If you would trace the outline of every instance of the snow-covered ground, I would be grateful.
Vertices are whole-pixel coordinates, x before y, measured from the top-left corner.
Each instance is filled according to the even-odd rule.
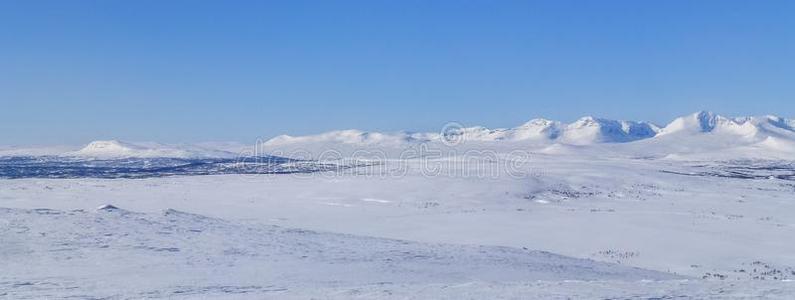
[[[540,298],[567,299],[769,298],[790,299],[795,293],[795,172],[792,121],[773,117],[727,118],[699,112],[676,120],[667,126],[589,118],[567,125],[558,122],[537,120],[511,130],[453,128],[449,135],[415,134],[386,135],[348,131],[309,137],[280,137],[258,146],[254,153],[303,150],[302,155],[318,150],[335,150],[335,155],[347,156],[355,149],[382,150],[380,159],[363,159],[339,169],[311,168],[291,174],[234,174],[191,176],[179,173],[136,179],[104,179],[89,175],[64,179],[33,177],[0,180],[0,298],[186,297],[303,299],[310,298],[440,298],[445,299]],[[112,162],[92,160],[170,152],[179,157],[209,157],[197,147],[169,147],[171,152],[118,142],[91,145],[92,164]],[[427,146],[402,159],[393,155]],[[71,149],[68,160],[83,157]]]
[[[197,296],[204,292],[259,293],[300,291],[306,288],[385,284],[457,283],[470,281],[569,280],[613,280],[676,279],[669,274],[516,248],[423,243],[317,232],[266,225],[236,223],[168,209],[160,214],[144,214],[106,207],[97,211],[72,211],[3,209],[0,213],[6,225],[1,235],[4,242],[4,267],[14,272],[4,274],[4,286],[11,297],[28,295],[62,297],[67,296],[170,296],[182,294]]]

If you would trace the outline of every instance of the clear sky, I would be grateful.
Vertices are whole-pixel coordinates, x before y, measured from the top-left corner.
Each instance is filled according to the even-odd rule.
[[[0,1],[0,144],[76,144],[98,139],[171,142],[232,141],[250,142],[283,133],[298,135],[341,129],[435,131],[448,121],[491,127],[512,127],[538,116],[569,122],[584,115],[665,123],[677,116],[705,109],[728,115],[776,114],[795,118],[795,1],[633,1],[439,1],[379,0],[345,1]]]

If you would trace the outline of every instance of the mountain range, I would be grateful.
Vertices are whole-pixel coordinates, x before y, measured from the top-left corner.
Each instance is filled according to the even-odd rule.
[[[80,149],[65,150],[61,148],[50,150],[19,148],[0,148],[0,156],[41,155],[50,155],[83,158],[106,159],[130,157],[227,158],[242,156],[277,155],[316,158],[323,152],[333,149],[338,155],[345,156],[358,151],[383,151],[389,158],[405,151],[423,145],[433,148],[450,149],[486,149],[498,151],[528,150],[540,153],[622,153],[626,155],[675,158],[723,156],[727,158],[753,158],[788,159],[795,158],[795,120],[774,116],[745,117],[731,118],[703,111],[674,119],[667,126],[659,126],[649,122],[615,120],[592,117],[584,117],[572,123],[543,119],[534,119],[516,127],[493,129],[482,127],[464,127],[454,124],[437,133],[393,132],[389,133],[348,130],[333,131],[315,135],[299,136],[281,135],[253,146],[231,143],[223,144],[171,145],[155,143],[132,143],[112,140],[92,142]]]

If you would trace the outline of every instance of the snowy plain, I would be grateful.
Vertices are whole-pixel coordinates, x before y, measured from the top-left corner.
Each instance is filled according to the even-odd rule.
[[[299,172],[271,172],[285,168],[265,168],[258,172],[219,172],[217,168],[204,175],[172,173],[131,178],[110,178],[83,173],[73,176],[32,175],[0,180],[0,266],[0,297],[21,298],[288,298],[535,299],[656,299],[679,298],[714,299],[791,299],[795,294],[795,123],[779,117],[727,118],[703,112],[676,119],[667,126],[589,118],[570,124],[536,119],[516,128],[495,130],[454,126],[441,133],[370,133],[350,130],[305,137],[280,136],[253,147],[246,155],[277,155],[303,159],[278,162],[301,165]],[[134,158],[147,160],[155,171],[162,157],[186,159],[233,159],[248,148],[147,144],[101,141],[76,149],[30,152],[40,160],[83,160],[83,169]],[[8,159],[0,168],[5,171],[31,166]],[[14,148],[5,157],[24,155],[24,149]],[[108,172],[130,172],[129,168],[111,167]]]

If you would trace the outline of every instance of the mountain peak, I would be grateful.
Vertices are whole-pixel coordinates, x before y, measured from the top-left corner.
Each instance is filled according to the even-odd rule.
[[[713,130],[717,124],[718,120],[722,117],[715,114],[709,111],[701,111],[697,113],[696,112],[695,116],[697,123],[701,129],[702,132],[709,132]]]
[[[692,135],[703,134],[716,134],[733,136],[751,140],[760,140],[768,137],[772,137],[788,139],[795,139],[795,121],[771,115],[759,117],[746,117],[730,118],[715,114],[711,112],[703,111],[676,119],[662,129],[660,137],[673,134],[688,134]]]
[[[594,116],[585,116],[575,121],[574,123],[570,124],[570,127],[580,128],[582,127],[595,126],[599,126],[607,120],[602,119],[593,117]]]
[[[615,143],[628,142],[653,137],[658,133],[659,129],[657,126],[646,122],[615,120],[586,116],[567,126],[564,132],[564,142],[575,144],[608,143]]]
[[[142,147],[132,144],[124,142],[117,140],[98,140],[92,142],[88,144],[83,148],[79,151],[87,152],[104,151],[128,151],[136,149],[141,149]]]
[[[84,147],[76,152],[77,156],[103,157],[112,156],[127,156],[137,151],[145,150],[144,148],[133,144],[115,140],[97,140],[99,141],[94,141],[88,144]]]
[[[662,129],[662,134],[670,134],[676,132],[711,132],[718,126],[720,122],[728,119],[708,111],[700,111],[689,115],[677,118]]]
[[[539,127],[545,127],[552,126],[560,124],[560,122],[542,118],[535,118],[517,127],[518,128]]]

